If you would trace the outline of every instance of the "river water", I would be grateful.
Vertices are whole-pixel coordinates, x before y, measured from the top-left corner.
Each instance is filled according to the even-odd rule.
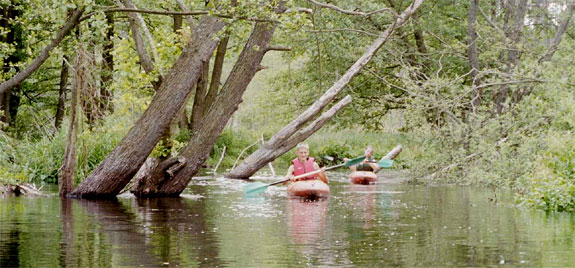
[[[344,174],[331,177],[331,194],[328,199],[311,202],[288,198],[284,186],[272,186],[261,196],[252,198],[244,197],[242,189],[246,182],[214,177],[200,177],[194,180],[181,198],[153,199],[137,199],[127,193],[112,201],[62,200],[54,193],[47,197],[9,197],[0,199],[0,267],[487,267],[575,267],[575,213],[547,213],[514,207],[512,193],[482,188],[395,183],[392,177],[381,177],[377,185],[350,185]],[[258,178],[264,183],[274,179]]]

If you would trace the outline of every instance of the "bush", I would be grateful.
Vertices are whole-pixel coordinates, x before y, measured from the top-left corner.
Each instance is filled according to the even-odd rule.
[[[566,133],[557,132],[553,132],[545,139],[546,149],[544,153],[540,154],[532,169],[522,179],[523,183],[521,186],[517,199],[523,205],[551,211],[575,211],[575,143],[570,135],[563,135]]]

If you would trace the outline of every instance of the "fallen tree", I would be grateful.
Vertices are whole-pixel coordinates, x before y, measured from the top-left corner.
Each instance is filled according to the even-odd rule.
[[[304,130],[300,130],[303,126],[309,122],[325,108],[336,96],[361,70],[374,56],[381,47],[392,35],[397,28],[405,24],[413,13],[417,10],[424,0],[415,0],[412,4],[407,7],[396,19],[394,23],[387,28],[366,50],[362,56],[351,66],[341,78],[337,81],[317,100],[305,111],[287,125],[280,130],[257,150],[249,156],[239,165],[230,172],[226,177],[237,179],[247,179],[264,166],[292,148],[318,130],[321,126],[314,128],[307,128]],[[320,125],[319,119],[309,125]]]

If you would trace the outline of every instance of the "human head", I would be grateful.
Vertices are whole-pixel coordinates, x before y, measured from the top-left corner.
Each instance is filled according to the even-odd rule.
[[[297,156],[300,161],[305,161],[309,156],[309,145],[305,143],[299,143],[296,147],[296,152]]]
[[[365,151],[364,155],[369,158],[371,158],[373,155],[374,150],[373,147],[368,145],[365,150]]]

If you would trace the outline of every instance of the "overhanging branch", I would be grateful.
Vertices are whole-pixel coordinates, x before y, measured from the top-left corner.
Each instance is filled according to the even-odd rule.
[[[306,0],[309,2],[313,4],[322,8],[326,8],[334,10],[339,12],[342,13],[350,15],[355,15],[367,17],[383,12],[388,11],[393,11],[393,10],[389,8],[385,8],[378,10],[365,13],[365,12],[346,10],[331,4],[327,4],[316,2],[318,1],[310,0]]]

